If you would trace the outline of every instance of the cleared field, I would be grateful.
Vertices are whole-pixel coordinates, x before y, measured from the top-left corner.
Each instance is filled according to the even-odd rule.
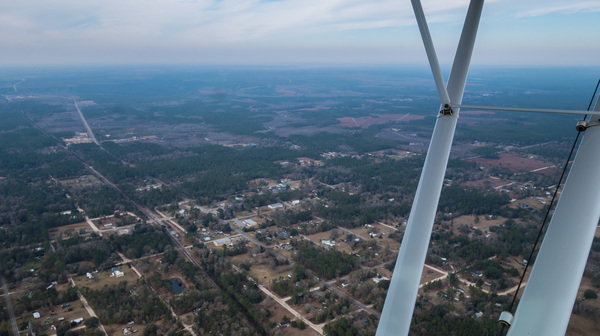
[[[572,314],[567,331],[565,335],[573,336],[578,335],[600,335],[600,324],[598,320],[591,319],[584,314]],[[590,289],[598,291],[598,288],[594,288],[591,283],[591,279],[588,277],[583,277],[577,296],[577,301],[581,301],[585,290]],[[600,299],[592,299],[583,301],[583,304],[591,311],[596,311],[600,310]]]
[[[291,320],[296,319],[291,312],[281,306],[272,299],[266,295],[264,295],[265,299],[258,306],[262,309],[268,309],[271,313],[268,320],[278,324],[283,321],[284,316]],[[280,330],[282,335],[287,336],[312,335],[318,335],[314,330],[308,327],[304,330],[300,330],[291,326],[285,327],[276,326],[275,330]],[[302,315],[303,313],[301,310],[300,312]]]
[[[420,120],[424,119],[424,116],[405,114],[407,115],[391,114],[373,114],[370,116],[352,118],[354,117],[347,117],[337,118],[342,126],[349,127],[368,127],[375,124],[384,124],[390,122],[400,122],[398,121],[408,122],[412,120]]]
[[[105,328],[108,335],[123,335],[123,329],[127,327],[131,327],[132,331],[137,329],[137,335],[143,335],[143,332],[145,328],[145,325],[136,324],[130,325],[127,324],[123,325],[118,325],[115,324],[111,325],[104,325]],[[152,323],[155,324],[159,325],[161,322],[161,320]]]
[[[78,187],[80,188],[87,187],[95,185],[102,185],[102,183],[98,178],[93,175],[85,175],[80,177],[67,179],[60,179],[59,181],[63,186],[68,187]]]
[[[121,270],[125,275],[121,277],[111,276],[111,271],[105,271],[96,273],[92,273],[94,278],[89,280],[86,275],[79,276],[73,278],[78,287],[87,287],[91,289],[97,290],[101,290],[105,286],[111,286],[116,285],[123,281],[127,281],[130,285],[134,283],[139,279],[137,275],[130,267],[126,265],[121,265]]]
[[[80,318],[88,319],[90,316],[79,299],[62,305],[46,307],[24,313],[21,316],[17,316],[17,324],[21,325],[30,321],[34,325],[40,326],[40,334],[46,334],[50,335],[55,334],[57,332],[50,329],[53,324],[57,328],[62,322],[68,322]],[[40,313],[40,318],[34,318],[33,315],[34,311]],[[64,321],[60,321],[58,320],[64,317]]]
[[[454,225],[454,230],[455,234],[459,234],[459,228],[461,225],[465,225],[469,227],[469,228],[476,227],[480,230],[485,233],[492,226],[502,225],[507,219],[503,217],[498,217],[494,219],[486,219],[485,216],[479,216],[479,222],[475,223],[477,216],[469,215],[464,215],[453,219]]]
[[[538,210],[542,209],[548,202],[544,203],[542,203],[539,199],[531,197],[529,198],[521,199],[516,201],[509,205],[509,207],[514,208],[520,207],[520,203],[528,205],[530,208]]]
[[[514,153],[499,153],[499,159],[493,159],[481,158],[469,159],[469,161],[476,162],[479,166],[487,168],[496,167],[502,167],[507,168],[513,171],[534,171],[547,175],[555,175],[559,170],[551,163],[545,161],[539,160],[532,156],[520,156]]]
[[[254,265],[250,268],[249,275],[257,281],[262,285],[270,289],[271,288],[272,280],[287,276],[291,272],[292,266],[288,265],[283,266],[279,266],[274,269],[271,265],[265,264],[267,265]]]
[[[92,233],[92,231],[89,225],[85,222],[77,223],[59,227],[48,229],[48,233],[51,240],[54,240],[61,236],[62,233],[63,238],[67,238],[79,235]]]
[[[345,232],[341,231],[342,230],[337,229],[338,233],[338,237],[335,241],[336,247],[330,247],[322,243],[322,240],[331,240],[331,232],[334,230],[326,231],[322,232],[308,236],[305,236],[317,244],[329,248],[335,248],[336,250],[350,254],[353,253],[351,246],[341,240],[345,236]]]

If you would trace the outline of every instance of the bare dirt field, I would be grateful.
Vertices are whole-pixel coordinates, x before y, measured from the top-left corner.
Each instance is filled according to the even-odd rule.
[[[373,114],[372,116],[360,117],[352,118],[354,117],[347,117],[337,118],[342,126],[349,127],[368,127],[375,124],[384,124],[390,122],[408,122],[414,120],[420,120],[424,119],[424,116],[405,114]]]
[[[571,336],[580,335],[600,335],[600,321],[590,319],[590,318],[583,315],[572,314],[567,331],[565,335]],[[591,285],[591,279],[587,277],[583,277],[581,283],[577,296],[577,301],[582,301],[584,290],[590,289],[599,290]],[[588,309],[596,311],[600,309],[600,299],[591,299],[583,301],[583,302]]]
[[[516,208],[520,206],[519,204],[525,204],[532,208],[533,209],[539,210],[543,208],[548,202],[544,201],[546,203],[542,203],[539,199],[532,197],[528,197],[530,198],[521,199],[516,201],[509,205],[509,207],[514,208]]]
[[[462,183],[463,186],[470,187],[481,188],[489,184],[489,186],[495,189],[499,189],[503,186],[509,187],[507,186],[511,185],[515,183],[510,181],[499,179],[500,178],[495,178],[487,177],[489,178],[478,179],[480,180],[469,181]]]
[[[337,228],[338,233],[338,237],[334,240],[336,245],[334,248],[339,251],[351,254],[353,251],[351,247],[346,243],[342,241],[347,233],[338,229]],[[307,236],[306,237],[320,246],[323,246],[327,248],[332,248],[322,243],[322,240],[331,240],[331,234],[333,230],[322,232]]]
[[[267,264],[265,265],[254,265],[250,268],[249,275],[257,281],[262,285],[268,288],[271,288],[272,280],[287,276],[291,272],[292,266],[287,265],[283,266],[279,266],[274,270],[271,265]]]
[[[111,276],[111,270],[96,273],[92,273],[94,278],[93,279],[89,279],[84,275],[73,278],[78,287],[88,287],[95,290],[101,290],[105,285],[110,286],[116,285],[123,281],[126,281],[130,284],[134,284],[138,279],[137,275],[130,267],[126,265],[121,265],[121,270],[125,275],[121,277]]]
[[[63,322],[58,320],[63,317],[66,322],[80,318],[88,319],[90,316],[79,299],[68,303],[64,305],[60,305],[42,308],[34,311],[29,311],[17,317],[18,326],[25,322],[30,321],[33,323],[42,325],[41,334],[56,334],[56,332],[51,330],[51,326],[53,325],[57,327]],[[33,312],[37,312],[40,313],[41,317],[36,319],[33,318]]]
[[[91,229],[87,223],[88,222],[82,222],[59,227],[49,229],[48,231],[50,239],[54,240],[61,236],[61,233],[63,238],[67,238],[83,234],[91,233]]]
[[[59,181],[63,186],[68,187],[78,187],[80,188],[87,187],[95,185],[101,185],[102,183],[99,179],[92,175],[83,175],[85,176],[75,178],[65,179],[60,179]]]
[[[112,325],[104,325],[105,328],[108,335],[123,335],[123,329],[127,327],[131,327],[132,331],[137,329],[137,335],[143,335],[143,332],[146,326],[137,324],[129,325],[122,325],[114,324]],[[161,321],[156,321],[152,323],[155,324],[160,325]]]
[[[455,234],[459,234],[459,229],[461,225],[465,225],[471,228],[476,227],[484,233],[488,232],[490,227],[493,226],[500,225],[506,221],[507,219],[503,217],[498,217],[494,219],[486,219],[485,216],[480,216],[464,215],[453,219],[454,225],[453,230]],[[479,222],[475,223],[477,217],[479,217]]]
[[[295,318],[292,313],[287,310],[277,303],[272,299],[266,295],[264,295],[265,298],[259,305],[260,308],[268,309],[271,313],[268,320],[278,324],[283,321],[283,317],[285,316],[291,320],[294,320]],[[312,335],[318,335],[312,328],[308,327],[304,330],[300,330],[296,328],[290,326],[284,327],[277,326],[275,330],[280,330],[283,336]],[[305,312],[301,311],[299,312],[302,314]]]
[[[558,171],[556,166],[552,167],[552,163],[543,161],[533,158],[530,156],[521,156],[514,153],[499,153],[499,159],[494,159],[480,158],[468,159],[468,161],[476,162],[479,166],[487,168],[496,167],[500,167],[507,168],[513,171],[534,171],[548,175],[555,175]],[[541,169],[547,167],[547,169]]]
[[[424,267],[422,272],[421,283],[420,281],[421,284],[434,280],[443,276],[445,275],[428,267]]]

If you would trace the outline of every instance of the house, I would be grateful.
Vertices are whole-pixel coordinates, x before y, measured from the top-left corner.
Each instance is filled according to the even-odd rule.
[[[41,317],[41,314],[38,312],[34,312],[33,315],[34,319],[35,317],[36,319]]]
[[[334,241],[333,242],[329,240],[321,240],[321,243],[328,246],[333,247],[337,246],[336,245]]]
[[[294,205],[299,205],[300,203],[300,201],[298,200],[292,200],[291,204]]]
[[[117,270],[113,272],[112,272],[110,276],[111,277],[118,277],[116,278],[123,277],[125,274],[121,271]]]
[[[371,279],[377,284],[380,284],[378,283],[384,280],[389,280],[389,278],[379,275],[381,276],[377,276]]]
[[[93,279],[94,277],[92,273],[88,272],[86,272],[86,277],[89,279]]]
[[[80,318],[82,317],[79,318],[72,320],[71,319],[71,323],[79,324],[79,323],[83,322],[84,318]]]
[[[268,208],[273,209],[271,210],[283,208],[283,204],[279,203],[276,203],[268,205]]]

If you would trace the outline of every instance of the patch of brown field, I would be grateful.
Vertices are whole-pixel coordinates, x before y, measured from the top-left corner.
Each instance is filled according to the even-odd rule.
[[[126,324],[121,325],[119,324],[115,324],[111,325],[104,325],[105,328],[108,335],[123,335],[123,329],[127,327],[131,327],[133,329],[131,330],[136,330],[136,335],[143,335],[144,330],[147,325],[137,324],[130,325]],[[163,320],[160,320],[152,322],[152,324],[160,325],[162,321]]]
[[[585,305],[589,308],[596,311],[596,313],[591,316],[587,316],[584,314],[572,314],[567,330],[566,335],[572,336],[577,335],[600,335],[600,320],[597,319],[597,312],[600,308],[600,299],[584,300]],[[577,301],[581,301],[584,292],[588,289],[598,290],[591,285],[591,279],[587,277],[583,277],[581,283],[577,296]]]
[[[77,223],[59,227],[49,229],[48,232],[51,240],[57,239],[62,233],[64,239],[79,235],[83,232],[83,234],[87,234],[92,232],[90,226],[85,222]]]
[[[394,114],[373,114],[377,117],[370,116],[353,118],[354,117],[347,117],[337,118],[342,126],[349,127],[363,127],[365,128],[375,124],[384,124],[390,122],[408,122],[412,120],[421,120],[425,118],[425,116],[405,114],[404,115]]]
[[[346,243],[342,241],[347,233],[337,228],[338,232],[338,238],[335,239],[336,246],[334,247],[336,250],[350,254],[353,253],[352,247]],[[330,240],[332,230],[318,233],[306,237],[316,243],[317,245],[329,248],[329,246],[322,244],[320,240]]]
[[[275,90],[280,96],[289,97],[293,97],[302,96],[302,94],[298,93],[298,92],[281,87],[277,87]]]
[[[511,181],[508,181],[500,179],[489,178],[486,178],[477,180],[471,181],[469,181],[462,183],[463,186],[468,187],[483,188],[489,181],[489,185],[493,188],[499,187],[511,183]]]
[[[41,330],[41,334],[56,334],[56,332],[49,329],[53,325],[58,326],[65,321],[69,322],[70,321],[78,318],[82,318],[86,319],[91,317],[79,299],[68,303],[68,307],[61,308],[61,305],[52,306],[24,312],[24,313],[17,317],[17,324],[20,325],[21,323],[31,321],[32,324],[37,324],[42,326]],[[40,312],[41,317],[35,320],[32,316],[33,312]],[[57,320],[63,316],[64,321],[59,321]]]
[[[249,272],[250,276],[262,285],[270,289],[271,290],[272,281],[281,277],[284,277],[291,272],[292,267],[288,265],[283,266],[279,266],[275,269],[269,264],[265,264],[263,265],[252,265]]]
[[[499,159],[494,159],[480,158],[468,159],[468,161],[476,162],[479,166],[487,168],[496,167],[503,167],[511,170],[512,171],[530,171],[552,166],[554,164],[536,159],[532,159],[527,156],[520,156],[514,153],[499,153]],[[543,174],[554,175],[558,171],[556,167],[553,167],[537,171]]]
[[[443,276],[444,274],[441,273],[437,271],[431,269],[427,267],[424,267],[422,273],[421,281],[420,282],[421,284],[434,280]]]
[[[547,203],[542,203],[539,199],[532,197],[529,198],[521,199],[514,202],[509,205],[509,207],[514,208],[515,208],[519,207],[519,203],[527,204],[528,205],[532,208],[538,210],[542,209],[549,201],[544,201]]]
[[[452,231],[456,234],[460,234],[459,229],[461,225],[465,225],[469,227],[469,228],[476,227],[480,230],[485,233],[488,231],[491,226],[495,226],[503,224],[508,218],[500,217],[488,220],[483,216],[479,216],[479,223],[475,223],[475,219],[477,216],[468,215],[464,215],[453,219],[454,226]]]
[[[125,264],[121,266],[121,270],[125,275],[121,277],[110,277],[111,272],[110,270],[96,273],[92,273],[94,277],[93,279],[88,279],[86,275],[77,276],[73,278],[78,287],[87,287],[94,290],[100,290],[104,288],[104,286],[114,286],[119,284],[120,282],[125,281],[129,284],[135,284],[139,278],[135,272],[128,266]]]
[[[272,299],[266,295],[262,295],[266,298],[259,304],[259,308],[267,309],[271,312],[268,320],[273,322],[278,323],[283,321],[283,317],[285,316],[291,320],[295,320],[295,316],[290,312],[277,303]],[[316,334],[312,328],[308,327],[304,330],[300,330],[291,326],[282,328],[278,326],[273,329],[276,330],[280,330],[283,336],[310,335],[314,335]],[[304,315],[304,311],[298,311]]]
[[[317,107],[309,108],[304,108],[298,110],[300,111],[312,111],[327,110],[331,108],[332,107],[326,106],[315,106]]]

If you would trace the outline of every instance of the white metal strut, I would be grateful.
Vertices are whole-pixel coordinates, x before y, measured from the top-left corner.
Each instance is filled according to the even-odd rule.
[[[404,236],[378,327],[376,336],[408,334],[426,255],[446,169],[459,111],[455,110],[450,113],[439,113],[429,147]],[[451,104],[461,104],[466,79],[484,0],[471,0],[448,83],[447,94]],[[437,84],[442,77],[429,34],[426,24],[419,0],[412,0],[413,6],[419,25],[430,63]],[[444,110],[444,90],[438,88]]]
[[[550,223],[514,317],[512,325],[508,332],[508,336],[527,335],[564,335],[567,328],[596,230],[600,216],[600,175],[597,170],[600,165],[600,117],[594,115],[589,123],[590,127],[586,130],[566,181],[560,198]],[[600,112],[600,96],[593,111]]]

